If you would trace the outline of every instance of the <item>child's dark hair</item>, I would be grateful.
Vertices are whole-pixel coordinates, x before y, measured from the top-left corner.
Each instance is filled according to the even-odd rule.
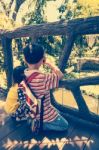
[[[34,44],[29,46],[28,44],[23,50],[24,56],[26,61],[28,62],[26,63],[32,64],[36,64],[37,63],[43,58],[44,54],[44,50],[42,46],[38,44]]]
[[[17,67],[13,69],[13,77],[14,83],[16,83],[20,84],[21,81],[24,80],[24,76],[25,78],[24,73],[25,67],[23,66],[17,66]]]

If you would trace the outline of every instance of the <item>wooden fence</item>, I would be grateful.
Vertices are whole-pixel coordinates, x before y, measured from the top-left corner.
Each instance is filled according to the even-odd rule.
[[[4,52],[4,60],[6,68],[7,82],[8,89],[10,86],[11,88],[12,82],[13,60],[12,53],[12,39],[17,38],[27,37],[31,37],[33,39],[37,38],[37,37],[53,35],[53,36],[62,35],[66,35],[67,39],[61,56],[60,55],[59,67],[63,73],[65,68],[72,50],[73,45],[77,36],[81,35],[92,34],[99,34],[99,16],[95,16],[97,17],[83,18],[79,19],[71,20],[67,22],[66,20],[58,21],[60,22],[47,23],[36,25],[26,26],[15,29],[12,31],[10,31],[0,30],[0,37],[2,41],[2,44]],[[80,86],[89,85],[94,85],[99,84],[99,76],[90,77],[79,79],[72,80],[68,80],[60,81],[60,87],[64,87],[70,90],[71,90],[76,101],[78,106],[78,110],[72,109],[74,108],[69,108],[65,106],[63,106],[57,103],[52,94],[52,102],[55,106],[57,108],[63,113],[70,115],[74,117],[78,117],[79,118],[87,121],[93,123],[98,126],[99,122],[99,116],[91,113],[88,108],[80,90]]]

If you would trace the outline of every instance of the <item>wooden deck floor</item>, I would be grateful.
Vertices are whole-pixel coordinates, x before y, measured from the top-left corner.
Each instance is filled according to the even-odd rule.
[[[10,119],[12,118],[7,118],[4,125],[2,126],[0,126],[0,150],[6,150],[4,149],[11,150],[21,150],[26,149],[26,150],[30,149],[37,150],[45,150],[49,149],[54,150],[99,150],[99,132],[90,129],[86,127],[85,129],[85,127],[73,122],[71,123],[67,132],[59,132],[61,133],[56,132],[48,131],[50,132],[45,132],[39,135],[35,135],[30,131],[29,127],[26,122],[20,123],[21,124],[17,123],[17,124]]]

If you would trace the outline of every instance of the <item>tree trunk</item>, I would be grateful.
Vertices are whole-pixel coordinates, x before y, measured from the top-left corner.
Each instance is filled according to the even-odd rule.
[[[8,16],[9,16],[12,6],[13,6],[14,0],[10,0],[8,7],[7,13],[8,11]]]
[[[22,5],[25,0],[16,0],[14,1],[15,3],[15,7],[12,14],[12,18],[15,22],[17,14],[21,5]]]
[[[0,2],[2,6],[3,10],[6,15],[7,16],[8,16],[8,12],[6,6],[6,5],[3,0],[0,0]]]

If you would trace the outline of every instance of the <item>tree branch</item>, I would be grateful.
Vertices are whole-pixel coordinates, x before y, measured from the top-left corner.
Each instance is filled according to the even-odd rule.
[[[15,7],[13,11],[12,16],[12,17],[15,22],[17,14],[20,7],[23,3],[25,0],[15,0]]]

